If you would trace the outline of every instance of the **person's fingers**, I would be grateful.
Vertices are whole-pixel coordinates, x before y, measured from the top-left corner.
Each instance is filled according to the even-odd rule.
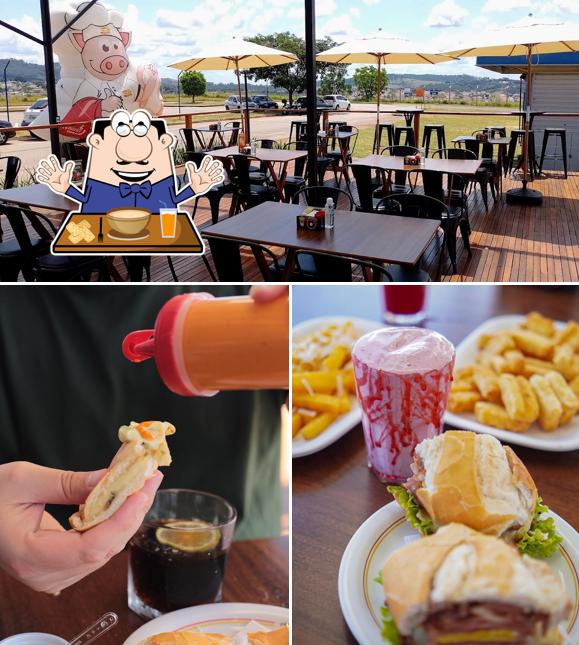
[[[122,550],[130,539],[138,529],[151,506],[156,492],[162,482],[163,476],[159,470],[148,480],[141,490],[131,495],[119,509],[107,520],[83,533],[81,537],[82,541],[83,560],[88,563],[111,557]]]
[[[74,168],[75,163],[71,160],[70,160],[65,163],[64,169],[65,173],[67,173],[69,180],[72,176],[72,175]]]
[[[26,462],[18,462],[12,465],[11,480],[13,484],[11,493],[13,500],[27,503],[56,504],[78,504],[83,503],[90,492],[102,477],[106,471],[105,469],[91,472],[78,472],[53,469]]]
[[[250,291],[250,295],[255,302],[262,303],[271,301],[282,297],[288,293],[288,287],[284,285],[254,285]]]
[[[54,170],[54,169],[47,159],[44,159],[40,161],[40,167],[46,171],[49,175],[53,174]]]
[[[197,166],[194,162],[189,161],[185,163],[186,168],[190,175],[193,175],[198,173],[200,169]]]
[[[62,170],[62,168],[59,161],[55,155],[51,154],[52,155],[49,155],[48,159],[54,170],[57,171]]]

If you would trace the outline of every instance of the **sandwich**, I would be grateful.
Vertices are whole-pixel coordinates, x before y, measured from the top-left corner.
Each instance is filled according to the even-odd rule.
[[[510,543],[516,544],[522,552],[534,557],[547,558],[555,553],[562,539],[557,532],[553,518],[546,515],[548,509],[539,497],[535,483],[525,466],[510,447],[504,446],[493,436],[471,432],[449,431],[434,438],[424,440],[416,447],[411,467],[413,474],[402,486],[387,487],[405,512],[407,520],[423,535],[433,534],[440,527],[456,521],[482,533],[499,537]]]
[[[570,613],[571,603],[561,580],[546,563],[521,554],[516,548],[493,536],[481,534],[463,525],[453,523],[441,528],[436,534],[408,544],[389,556],[382,569],[381,577],[385,598],[383,638],[387,641],[407,645],[483,644],[554,645],[564,642],[562,623]]]
[[[247,633],[240,633],[234,636],[228,636],[220,634],[211,634],[184,632],[167,632],[148,637],[141,645],[289,645],[289,631],[287,626],[284,626],[271,631],[258,631]]]
[[[167,466],[171,464],[171,457],[165,437],[175,433],[175,427],[168,422],[154,421],[147,421],[139,423],[132,421],[129,425],[120,426],[118,436],[122,444],[112,461],[107,472],[90,493],[85,501],[69,519],[72,528],[81,532],[99,524],[113,515],[130,495],[138,491],[160,466]]]

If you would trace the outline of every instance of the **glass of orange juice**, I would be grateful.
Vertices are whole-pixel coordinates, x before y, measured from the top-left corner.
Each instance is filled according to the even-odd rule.
[[[161,232],[162,238],[174,238],[176,237],[177,209],[171,208],[161,208],[159,210],[161,225]]]

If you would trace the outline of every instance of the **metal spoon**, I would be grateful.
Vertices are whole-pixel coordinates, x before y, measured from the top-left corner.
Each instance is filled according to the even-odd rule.
[[[97,639],[103,634],[115,626],[118,621],[118,616],[113,612],[108,612],[102,615],[98,620],[69,641],[69,645],[84,645]]]

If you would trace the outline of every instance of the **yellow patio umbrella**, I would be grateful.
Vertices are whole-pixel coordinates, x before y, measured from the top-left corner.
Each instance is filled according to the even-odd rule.
[[[381,67],[387,64],[434,64],[455,60],[452,56],[435,52],[425,51],[423,47],[399,36],[382,34],[379,30],[377,34],[352,40],[324,51],[317,55],[316,59],[321,62],[349,64],[376,64],[378,68],[377,81],[377,96],[376,131],[378,132],[380,117]]]
[[[246,131],[240,80],[240,68],[269,67],[296,62],[298,58],[295,54],[264,46],[235,37],[229,40],[221,41],[213,46],[203,49],[193,57],[183,61],[171,64],[170,67],[184,71],[200,71],[205,70],[218,71],[222,70],[229,71],[235,71],[237,78],[238,93],[242,118],[242,132]]]
[[[540,191],[526,188],[529,178],[528,169],[529,129],[532,99],[532,55],[579,51],[579,31],[573,31],[562,23],[538,23],[531,15],[520,23],[489,31],[487,37],[478,43],[472,44],[447,52],[448,55],[457,57],[476,56],[527,56],[527,98],[524,141],[523,139],[523,188],[507,190],[507,202],[533,205],[542,203],[542,195]]]

